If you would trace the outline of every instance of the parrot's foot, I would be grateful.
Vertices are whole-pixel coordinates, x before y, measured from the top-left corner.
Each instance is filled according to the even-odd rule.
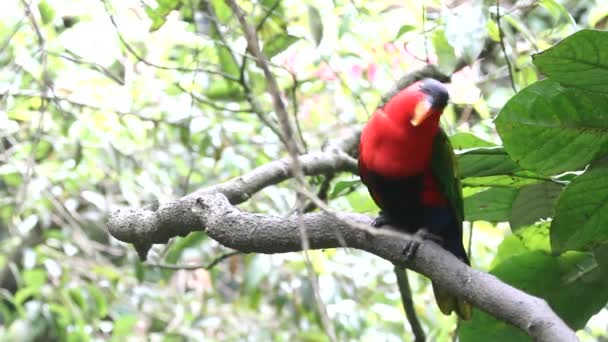
[[[414,235],[419,238],[423,240],[430,240],[440,245],[444,244],[443,243],[443,239],[439,236],[429,232],[426,228],[420,228]],[[410,261],[414,256],[420,245],[420,241],[414,240],[409,240],[406,245],[402,252],[405,257],[407,261]]]

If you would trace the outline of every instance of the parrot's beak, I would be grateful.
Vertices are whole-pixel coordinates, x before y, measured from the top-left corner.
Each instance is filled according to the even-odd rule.
[[[411,118],[410,123],[415,127],[419,126],[431,113],[432,104],[429,101],[425,99],[423,100],[422,100],[417,104],[415,108],[413,117]]]

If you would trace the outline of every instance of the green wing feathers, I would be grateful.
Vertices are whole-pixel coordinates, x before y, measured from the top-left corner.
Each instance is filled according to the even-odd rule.
[[[434,141],[432,158],[431,163],[431,169],[437,180],[441,191],[451,205],[459,225],[461,226],[464,219],[464,206],[460,181],[458,172],[456,158],[452,146],[448,137],[441,128]]]
[[[434,141],[431,169],[439,185],[440,190],[449,203],[456,219],[457,223],[457,228],[462,231],[462,223],[464,219],[464,207],[460,179],[458,174],[456,158],[451,144],[445,132],[441,128]],[[447,289],[437,286],[433,283],[433,290],[437,304],[442,312],[447,315],[456,312],[459,318],[465,320],[471,319],[472,315],[472,306],[463,299],[452,295]]]

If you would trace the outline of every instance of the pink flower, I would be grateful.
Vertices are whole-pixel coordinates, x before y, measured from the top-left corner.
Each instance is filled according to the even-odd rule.
[[[319,66],[319,68],[315,71],[314,75],[322,80],[328,81],[332,81],[337,79],[336,75],[332,69],[327,65],[324,63]]]
[[[371,62],[368,64],[367,71],[367,79],[371,82],[372,82],[376,79],[377,69],[377,64],[373,62]]]
[[[348,75],[350,78],[359,79],[362,77],[363,71],[363,67],[359,64],[353,64],[350,68],[348,72]]]

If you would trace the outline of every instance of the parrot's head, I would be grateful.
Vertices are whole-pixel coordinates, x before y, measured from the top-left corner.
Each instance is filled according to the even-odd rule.
[[[438,122],[440,116],[447,104],[449,97],[447,90],[443,84],[436,80],[428,78],[415,83],[409,87],[414,92],[420,94],[417,98],[417,102],[413,111],[409,113],[410,117],[409,123],[416,128],[421,125],[428,119],[433,118],[437,126]]]
[[[393,122],[409,131],[418,135],[423,135],[434,136],[439,128],[439,120],[442,113],[448,102],[449,96],[446,87],[438,81],[430,78],[427,78],[412,84],[406,88],[400,91],[385,104],[382,109]]]

